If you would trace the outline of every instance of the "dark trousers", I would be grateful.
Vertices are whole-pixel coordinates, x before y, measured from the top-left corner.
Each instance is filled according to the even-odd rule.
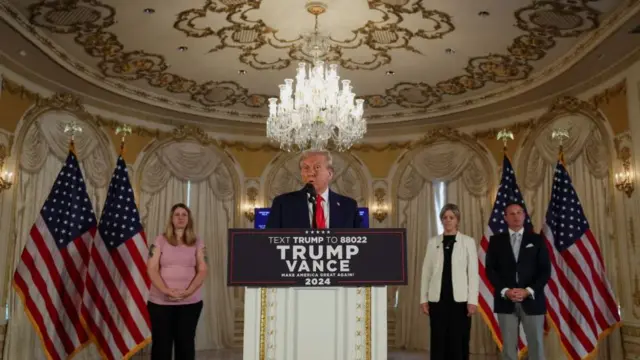
[[[197,325],[203,306],[203,301],[194,304],[178,305],[159,305],[154,303],[148,302],[148,309],[150,316],[152,337],[151,360],[171,360],[174,352],[174,360],[195,360],[195,337]]]
[[[467,314],[467,303],[446,302],[429,303],[430,332],[430,360],[469,360],[469,346],[471,326],[471,319]]]

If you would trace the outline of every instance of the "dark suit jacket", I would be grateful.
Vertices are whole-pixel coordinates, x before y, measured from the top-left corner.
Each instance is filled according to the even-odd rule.
[[[310,220],[307,194],[304,189],[279,195],[273,201],[267,223],[265,228],[291,228],[308,229],[312,227]],[[357,203],[354,199],[341,195],[329,190],[329,222],[328,226],[331,228],[359,228],[361,223],[361,219],[358,213]]]
[[[501,291],[505,288],[525,288],[530,287],[534,292],[534,297],[529,296],[522,303],[522,308],[527,315],[542,315],[546,313],[546,303],[544,289],[551,275],[551,266],[547,247],[543,238],[538,234],[525,232],[522,239],[517,261],[514,257],[509,232],[491,236],[485,260],[485,267],[487,276],[494,288],[494,313],[513,313],[515,304],[507,298],[501,296]],[[516,281],[516,270],[518,274],[518,281]]]

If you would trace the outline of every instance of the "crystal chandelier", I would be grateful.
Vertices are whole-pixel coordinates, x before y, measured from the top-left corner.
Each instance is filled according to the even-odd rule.
[[[338,64],[331,64],[327,67],[319,58],[329,50],[328,37],[320,35],[318,28],[318,16],[326,11],[326,4],[312,2],[307,5],[307,11],[316,16],[314,32],[304,37],[305,43],[303,50],[314,57],[314,66],[308,66],[303,62],[298,65],[295,86],[293,79],[285,79],[284,84],[279,85],[280,90],[279,103],[277,98],[269,98],[269,116],[267,120],[267,138],[280,143],[280,148],[287,151],[312,149],[317,150],[325,150],[333,148],[339,151],[347,150],[366,134],[366,121],[363,117],[364,99],[356,99],[349,80],[341,80],[337,73]]]

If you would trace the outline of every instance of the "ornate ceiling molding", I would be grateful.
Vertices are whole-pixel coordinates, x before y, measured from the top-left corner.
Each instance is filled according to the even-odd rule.
[[[495,139],[500,131],[505,129],[511,131],[515,135],[522,133],[535,128],[542,127],[562,114],[572,114],[581,113],[593,119],[598,119],[602,121],[606,121],[597,108],[603,104],[606,104],[613,98],[626,93],[626,79],[599,93],[594,95],[586,101],[581,100],[571,96],[560,96],[555,98],[545,113],[539,117],[535,117],[503,127],[497,127],[471,133],[477,139]]]
[[[505,54],[494,54],[471,58],[464,74],[435,84],[400,82],[382,94],[364,95],[370,109],[381,109],[393,104],[404,108],[367,115],[372,122],[390,122],[406,119],[428,118],[482,106],[514,96],[540,85],[561,73],[578,61],[640,9],[638,0],[627,0],[600,25],[596,19],[596,12],[581,0],[579,2],[551,1],[539,1],[514,13],[517,28],[527,33],[515,39]],[[64,66],[85,79],[113,92],[161,107],[207,117],[256,122],[265,118],[264,108],[268,95],[255,94],[231,81],[218,81],[201,84],[169,72],[163,58],[137,50],[127,50],[114,34],[106,30],[115,22],[115,10],[107,5],[91,2],[96,8],[90,21],[72,26],[60,26],[51,20],[51,12],[88,6],[88,2],[71,1],[52,7],[42,2],[31,7],[31,19],[27,19],[10,5],[0,4],[0,14],[15,28]],[[277,32],[263,22],[251,23],[246,17],[246,13],[260,6],[261,1],[239,2],[219,1],[227,7],[208,0],[203,9],[184,10],[179,16],[173,27],[194,37],[216,37],[222,39],[222,46],[239,48],[242,54],[264,47],[286,46],[289,51],[289,61],[302,58],[295,40],[275,43]],[[433,38],[444,37],[455,28],[447,14],[417,6],[408,0],[402,4],[412,3],[412,7],[393,6],[386,0],[369,0],[369,7],[385,14],[385,21],[381,24],[371,24],[356,30],[352,42],[367,47],[381,58],[392,49],[401,48],[407,51],[418,51],[410,45],[412,37]],[[76,34],[75,42],[82,46],[89,55],[102,59],[99,73],[74,59],[44,35],[38,26],[59,33]],[[580,36],[584,37],[572,50],[542,70],[533,72],[530,63],[542,59],[555,43],[555,39]],[[435,24],[431,33],[410,33],[402,27],[402,17],[416,12]],[[193,24],[194,19],[211,13],[225,14],[232,25],[215,32],[210,28],[198,28]],[[175,94],[185,94],[189,100],[178,100],[125,85],[122,81],[145,80],[151,87],[159,87]],[[470,96],[461,101],[443,102],[443,96],[455,96],[482,88],[488,83],[505,85],[476,96]],[[355,65],[339,53],[339,49],[349,47],[344,41],[333,39],[336,50],[335,59],[347,68],[362,65]],[[543,14],[550,16],[561,14],[568,24],[565,28],[545,23]],[[221,108],[240,103],[256,111]],[[260,61],[258,55],[241,55],[241,61]],[[374,40],[379,37],[389,40],[381,48]],[[269,63],[268,69],[279,65]]]
[[[444,139],[474,143],[482,139],[495,139],[500,130],[507,129],[511,131],[516,135],[529,130],[541,127],[561,114],[582,113],[595,119],[606,121],[598,109],[599,105],[608,103],[610,99],[626,93],[626,79],[594,95],[586,101],[569,96],[557,97],[542,116],[532,118],[503,127],[497,127],[485,130],[473,132],[469,134],[450,127],[440,127],[429,130],[418,140],[412,141],[392,141],[382,144],[355,144],[351,150],[367,152],[372,151],[379,152],[391,150],[410,150]],[[13,95],[28,99],[36,103],[36,108],[43,110],[67,110],[75,113],[84,120],[93,122],[96,126],[114,131],[126,123],[89,113],[83,105],[80,98],[72,94],[66,93],[57,93],[49,97],[44,97],[9,79],[3,78],[3,88]],[[204,145],[215,145],[223,149],[232,149],[252,152],[269,151],[280,152],[279,146],[268,143],[223,140],[213,137],[200,127],[191,125],[179,125],[169,131],[165,131],[144,126],[126,124],[132,127],[132,134],[161,140],[172,139],[179,141],[188,138],[194,139]],[[482,152],[487,152],[483,147]]]

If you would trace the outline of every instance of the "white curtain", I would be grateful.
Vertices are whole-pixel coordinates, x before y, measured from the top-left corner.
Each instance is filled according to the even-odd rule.
[[[398,185],[397,198],[398,227],[407,227],[409,262],[409,285],[399,288],[396,333],[396,345],[402,348],[429,350],[429,329],[428,318],[422,314],[419,308],[419,296],[421,269],[425,254],[428,239],[437,235],[440,209],[435,209],[435,199],[438,189],[433,188],[433,181],[443,181],[447,183],[446,202],[456,203],[461,209],[460,231],[474,238],[478,244],[482,236],[490,205],[488,201],[489,191],[493,185],[492,176],[488,171],[488,161],[468,146],[459,142],[441,141],[416,151],[407,167],[403,171]],[[495,345],[486,326],[480,317],[476,316],[473,320],[470,348],[473,354],[495,354]]]
[[[196,142],[169,142],[155,150],[139,171],[141,176],[140,193],[140,204],[142,219],[150,241],[163,232],[169,218],[170,207],[178,202],[187,203],[189,198],[197,235],[204,240],[209,261],[209,270],[203,288],[203,310],[197,330],[196,341],[197,350],[217,349],[231,346],[233,342],[235,314],[233,289],[226,287],[227,230],[234,224],[235,192],[232,177],[219,152],[211,147],[203,146]],[[191,182],[189,195],[187,193],[187,182]]]
[[[17,241],[13,249],[11,277],[18,263],[23,249],[29,237],[29,232],[48,195],[54,181],[61,169],[68,153],[69,138],[63,131],[66,122],[73,116],[63,112],[48,112],[31,124],[26,133],[19,157],[19,175],[14,186],[18,186],[16,224]],[[115,161],[113,148],[105,134],[95,130],[87,124],[80,122],[83,132],[76,135],[75,144],[76,150],[96,217],[100,217],[100,211],[104,203],[108,185]],[[4,359],[45,359],[41,343],[25,313],[21,301],[12,288],[9,293],[10,316],[4,352]],[[76,359],[94,359],[100,357],[92,344],[77,355]]]
[[[605,264],[608,277],[614,287],[618,276],[615,264],[615,243],[611,241],[612,219],[608,214],[613,196],[609,178],[609,167],[610,161],[606,144],[599,129],[592,120],[579,116],[574,116],[558,120],[541,131],[523,150],[522,160],[518,161],[520,173],[517,181],[523,185],[523,191],[536,231],[540,231],[544,223],[554,177],[554,171],[558,158],[558,144],[550,138],[551,133],[556,126],[569,128],[571,137],[563,145],[565,162],[573,184],[577,192],[593,233],[598,241]],[[600,343],[597,359],[604,360],[615,360],[623,358],[620,330],[618,329]],[[553,329],[545,341],[547,358],[565,358],[557,335]]]
[[[461,218],[459,227],[462,232],[474,238],[478,247],[488,223],[492,205],[486,189],[482,186],[477,187],[474,192],[470,191],[468,185],[477,185],[485,183],[488,181],[478,175],[482,174],[478,168],[464,173],[469,177],[463,177],[452,181],[447,184],[447,201],[458,205],[461,212]],[[479,314],[472,319],[472,326],[470,344],[470,352],[473,354],[480,354],[484,355],[497,354],[498,349],[482,317]],[[474,179],[474,175],[479,177]]]
[[[3,235],[0,239],[0,254],[4,254],[4,261],[0,267],[0,279],[4,279],[9,276],[7,273],[11,272],[9,261],[11,257],[8,253],[15,242],[14,216],[15,212],[13,206],[15,202],[13,198],[16,195],[18,186],[14,185],[7,189],[0,192],[0,226]],[[9,146],[11,133],[7,133],[0,129],[0,145],[4,145],[6,149],[7,155],[11,150]],[[14,167],[14,156],[5,159],[4,167],[0,168],[0,172],[9,171],[15,172]],[[5,300],[9,290],[8,288],[0,288],[0,297],[3,301],[0,303],[5,304]],[[6,320],[5,316],[0,315],[0,326],[4,327],[6,324]],[[2,342],[0,345],[4,342],[3,336],[0,336]]]

